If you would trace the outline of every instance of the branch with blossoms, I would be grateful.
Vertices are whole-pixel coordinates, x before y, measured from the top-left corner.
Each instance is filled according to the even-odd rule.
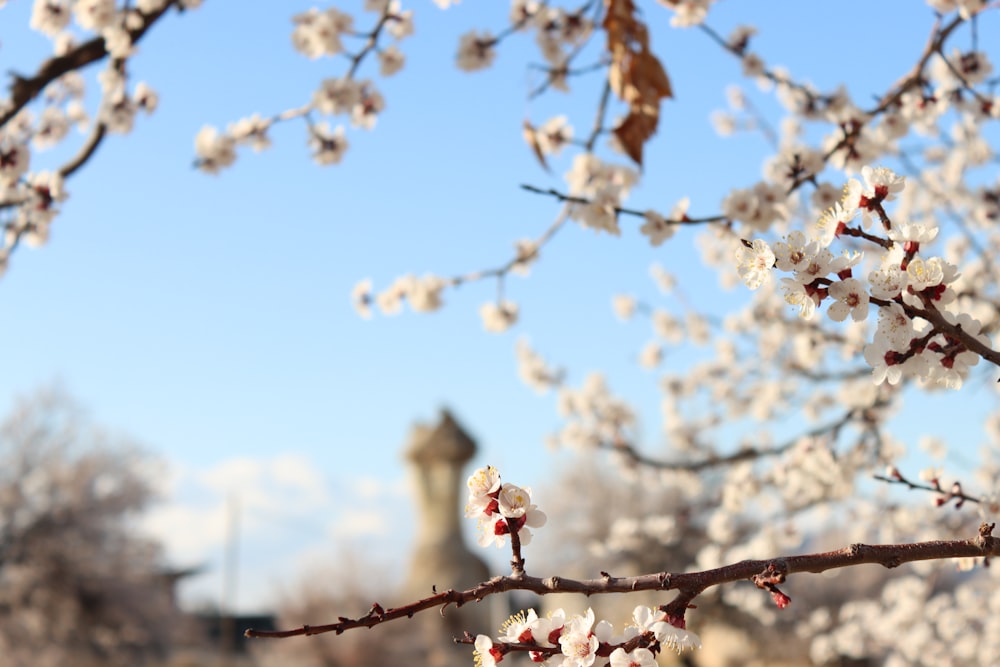
[[[794,274],[782,280],[786,302],[799,307],[801,316],[808,319],[825,299],[833,297],[827,314],[835,321],[843,321],[849,316],[856,321],[866,320],[870,303],[879,307],[879,325],[873,342],[865,348],[865,358],[873,366],[876,382],[898,383],[904,372],[922,379],[954,388],[960,387],[969,367],[982,358],[1000,367],[1000,353],[992,348],[988,337],[981,332],[982,324],[966,313],[955,313],[943,308],[957,298],[950,284],[960,277],[956,268],[939,257],[919,258],[921,244],[935,239],[938,227],[916,224],[894,225],[882,205],[892,200],[905,188],[905,179],[889,169],[865,167],[862,171],[864,182],[852,178],[847,183],[843,200],[830,209],[817,224],[818,233],[810,239],[800,232],[791,233],[786,241],[776,243],[774,251],[764,240],[745,241],[737,255],[738,271],[748,287],[755,290],[768,279],[773,268]],[[877,216],[886,235],[871,239],[887,251],[878,270],[869,273],[867,284],[851,275],[862,256],[858,253],[837,258],[826,248],[834,238],[844,233],[853,218],[860,217],[862,226],[868,229]]]
[[[65,74],[76,71],[101,60],[110,55],[109,38],[102,34],[73,47],[65,53],[47,59],[38,69],[34,75],[24,76],[12,73],[13,81],[10,86],[10,98],[0,105],[0,127],[4,127],[28,104],[35,99],[52,83]],[[96,28],[125,30],[130,45],[138,44],[151,27],[172,8],[182,11],[187,4],[194,4],[187,0],[153,0],[139,5],[155,5],[153,9],[144,10],[140,8],[124,9],[117,25],[107,24],[95,25]],[[51,16],[43,16],[38,19],[43,31],[53,34],[68,24],[70,18],[66,8],[54,4],[42,10],[51,12]]]
[[[398,0],[380,0],[366,3],[366,8],[378,14],[373,27],[366,31],[355,31],[353,16],[333,7],[321,11],[315,8],[293,16],[292,42],[296,50],[312,60],[343,55],[348,61],[347,70],[338,78],[324,79],[310,101],[266,117],[256,113],[232,123],[224,133],[212,126],[205,126],[195,138],[196,167],[208,173],[217,173],[235,163],[237,146],[248,146],[257,153],[271,146],[269,131],[275,124],[300,119],[306,123],[313,160],[322,165],[339,164],[349,147],[344,126],[340,124],[331,130],[328,122],[315,120],[313,115],[329,116],[350,115],[352,127],[372,130],[385,106],[385,100],[370,79],[357,79],[363,63],[373,54],[378,58],[381,77],[393,76],[405,66],[405,56],[395,43],[387,47],[380,46],[380,41],[387,33],[398,42],[413,34],[412,10],[402,10]],[[359,39],[362,45],[353,53],[347,52],[344,39]]]
[[[428,609],[458,607],[509,591],[528,591],[541,595],[560,593],[592,595],[646,591],[677,591],[673,600],[654,609],[638,606],[633,613],[633,622],[618,636],[608,621],[597,622],[593,610],[568,618],[561,609],[541,618],[534,609],[514,615],[504,625],[496,641],[488,635],[467,633],[455,642],[474,645],[477,665],[494,665],[510,653],[528,652],[533,661],[553,665],[592,664],[598,658],[610,659],[610,664],[648,664],[663,647],[679,651],[701,647],[699,636],[687,629],[686,614],[700,594],[713,587],[745,580],[768,593],[777,607],[784,610],[792,600],[781,588],[788,576],[799,573],[817,573],[864,564],[878,564],[891,569],[915,561],[961,558],[988,558],[1000,554],[1000,540],[992,535],[995,524],[982,523],[976,536],[970,539],[875,545],[855,544],[834,551],[742,561],[698,572],[660,572],[620,578],[603,571],[598,579],[578,580],[559,576],[539,577],[527,574],[521,548],[531,542],[531,529],[545,526],[547,517],[532,501],[530,490],[502,482],[498,471],[491,466],[476,471],[468,480],[469,499],[464,514],[479,521],[480,545],[504,546],[508,537],[511,542],[511,575],[494,577],[466,590],[447,590],[398,607],[387,608],[375,602],[363,617],[342,617],[334,623],[278,631],[246,630],[247,638],[283,638],[342,632],[407,618]]]
[[[67,199],[64,183],[89,161],[109,134],[130,132],[139,109],[151,114],[157,104],[157,95],[144,83],[139,83],[130,95],[126,89],[128,60],[137,52],[137,45],[155,24],[172,9],[180,11],[198,6],[201,0],[142,0],[134,7],[126,3],[119,9],[112,3],[104,3],[98,8],[91,2],[73,2],[72,12],[64,3],[36,3],[30,27],[53,39],[57,55],[47,58],[31,76],[13,73],[8,99],[0,99],[0,213],[9,212],[8,218],[1,220],[4,232],[0,248],[0,275],[4,272],[12,253],[24,242],[34,247],[47,242],[51,223],[59,212],[58,204]],[[88,131],[87,137],[73,156],[55,170],[29,172],[33,148],[41,150],[63,141],[68,134],[71,121]],[[102,92],[99,110],[90,128],[87,111],[83,108],[84,86],[79,70],[106,59],[110,62],[99,76]],[[59,42],[66,36],[62,32],[73,18],[80,27],[97,35],[79,44]],[[35,122],[29,106],[44,96],[46,106]]]

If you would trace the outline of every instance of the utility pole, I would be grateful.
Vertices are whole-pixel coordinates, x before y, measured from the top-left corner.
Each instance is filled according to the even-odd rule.
[[[226,522],[222,576],[222,588],[220,610],[220,648],[222,665],[227,666],[234,664],[236,634],[235,622],[236,594],[238,581],[239,530],[240,506],[238,495],[232,491],[227,498],[226,511]]]

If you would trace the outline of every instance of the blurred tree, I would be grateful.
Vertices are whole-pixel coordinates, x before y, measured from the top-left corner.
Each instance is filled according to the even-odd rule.
[[[167,579],[160,568],[160,546],[137,532],[133,519],[153,499],[149,458],[130,443],[117,442],[98,429],[88,425],[73,402],[59,392],[47,392],[19,401],[0,429],[0,655],[3,666],[145,665],[165,657],[178,616]]]

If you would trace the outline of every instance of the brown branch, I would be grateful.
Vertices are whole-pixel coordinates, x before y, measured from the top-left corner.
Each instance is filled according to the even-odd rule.
[[[42,63],[35,75],[28,78],[12,73],[13,80],[10,86],[11,95],[9,104],[0,115],[1,128],[29,103],[40,95],[47,85],[66,73],[79,69],[102,59],[108,54],[103,37],[98,36],[77,46],[66,54],[50,58]],[[137,44],[151,26],[165,14],[169,9],[177,4],[178,0],[170,0],[160,9],[149,13],[135,12],[142,20],[142,25],[128,31],[133,44]]]
[[[978,536],[968,540],[944,540],[913,543],[878,545],[853,544],[838,550],[804,555],[779,557],[766,560],[748,560],[700,572],[672,573],[663,572],[618,578],[607,574],[598,579],[578,580],[555,576],[544,578],[529,576],[498,576],[466,590],[448,590],[402,606],[386,609],[377,603],[363,616],[354,619],[342,617],[335,623],[278,631],[247,630],[244,635],[249,638],[280,638],[311,635],[333,632],[337,634],[360,627],[372,627],[388,621],[411,617],[422,611],[454,605],[458,607],[471,602],[478,602],[491,595],[517,590],[529,591],[541,595],[556,593],[571,593],[587,595],[677,590],[678,597],[666,606],[668,613],[675,607],[685,606],[703,591],[714,586],[744,580],[763,583],[777,581],[796,573],[820,573],[830,570],[866,564],[877,564],[890,569],[914,561],[1000,556],[1000,539],[992,536],[993,524],[980,525]]]
[[[909,72],[901,77],[879,101],[875,107],[866,113],[870,116],[874,116],[886,110],[898,102],[901,97],[909,90],[923,81],[923,71],[932,56],[942,51],[944,43],[953,31],[965,21],[958,15],[946,26],[941,28],[939,18],[930,34],[922,52],[917,62]]]
[[[834,439],[839,437],[841,430],[860,416],[863,420],[865,409],[856,408],[847,411],[837,420],[811,429],[776,446],[767,448],[747,447],[726,455],[712,455],[700,460],[684,462],[673,462],[655,459],[643,455],[631,444],[623,440],[616,442],[602,441],[597,447],[617,452],[627,457],[631,463],[654,469],[683,472],[699,472],[709,469],[781,455],[806,438],[816,438],[830,433]]]
[[[80,168],[92,157],[107,134],[107,125],[103,122],[98,122],[85,143],[74,157],[61,167],[57,172],[64,178],[68,178]]]
[[[962,328],[960,324],[953,324],[947,321],[942,312],[932,305],[928,303],[926,308],[919,308],[903,303],[902,305],[905,311],[912,316],[918,316],[931,323],[935,332],[944,334],[957,340],[968,350],[997,366],[1000,367],[1000,353],[981,341],[975,336],[971,335]]]
[[[609,81],[606,81],[603,88],[595,117],[594,123],[590,134],[584,145],[586,152],[592,153],[595,145],[598,138],[604,130],[604,118],[606,114],[611,92],[611,86]]]
[[[564,194],[553,188],[544,189],[528,184],[523,184],[519,186],[524,190],[537,194],[552,196],[564,203],[588,205],[593,202],[589,199],[582,197]],[[691,218],[686,216],[682,219],[667,219],[667,223],[676,225],[713,223],[726,221],[727,217],[720,215],[697,218]],[[646,212],[617,206],[613,208],[616,214],[624,214],[644,218]]]

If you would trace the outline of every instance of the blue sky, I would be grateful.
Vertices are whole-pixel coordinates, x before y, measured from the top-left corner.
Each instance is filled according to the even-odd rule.
[[[0,286],[5,362],[0,378],[0,404],[55,382],[78,398],[98,422],[137,438],[171,465],[157,524],[177,565],[204,563],[210,569],[186,590],[189,601],[217,598],[225,499],[236,496],[243,507],[239,606],[262,608],[303,559],[331,558],[346,544],[405,546],[412,537],[400,450],[414,420],[433,420],[439,407],[448,404],[481,442],[478,462],[499,465],[506,479],[539,486],[561,459],[544,450],[542,438],[559,424],[551,397],[540,399],[517,380],[513,344],[521,334],[578,381],[589,370],[605,370],[614,389],[640,406],[651,447],[658,443],[656,375],[638,370],[634,357],[650,333],[643,324],[622,325],[610,313],[611,295],[625,291],[658,299],[647,272],[654,261],[695,279],[684,287],[693,299],[735,303],[747,293],[717,294],[714,277],[694,265],[693,234],[684,231],[659,249],[650,248],[632,224],[618,240],[569,226],[545,252],[529,278],[509,281],[506,294],[521,305],[521,325],[499,337],[482,331],[477,308],[495,294],[492,282],[448,291],[443,312],[364,321],[356,316],[347,298],[355,282],[369,276],[381,287],[403,273],[454,275],[501,264],[509,258],[514,240],[539,235],[558,210],[553,201],[520,191],[519,183],[561,187],[568,161],[553,159],[553,175],[542,171],[521,139],[520,124],[567,112],[580,133],[590,125],[599,83],[594,77],[579,82],[571,98],[556,93],[528,102],[526,93],[537,79],[525,65],[539,60],[526,37],[505,41],[493,69],[469,75],[452,66],[459,35],[470,28],[502,28],[508,4],[468,1],[443,13],[428,0],[403,3],[415,11],[416,35],[401,44],[408,64],[396,77],[377,81],[388,103],[373,132],[349,131],[351,146],[342,165],[324,168],[311,163],[301,122],[274,128],[274,148],[258,156],[244,150],[233,167],[214,177],[192,169],[194,136],[204,124],[222,126],[255,112],[269,114],[306,102],[321,80],[344,72],[343,59],[309,61],[291,49],[289,17],[311,3],[230,3],[208,0],[201,9],[166,19],[142,43],[131,73],[161,93],[161,107],[126,137],[112,137],[67,188],[71,195],[43,250],[18,249]],[[670,30],[667,10],[642,2],[678,99],[666,103],[660,132],[647,153],[646,175],[628,205],[668,210],[683,195],[692,196],[692,214],[712,214],[729,188],[756,182],[767,146],[759,136],[717,139],[707,114],[725,106],[724,86],[739,79],[739,65],[697,30]],[[770,64],[785,64],[823,88],[848,79],[852,93],[877,94],[911,66],[933,21],[929,7],[907,0],[865,3],[863,15],[838,3],[728,1],[714,8],[710,24],[724,35],[738,23],[752,22],[761,30],[754,47]],[[30,71],[46,52],[46,39],[27,30],[31,2],[16,0],[0,11],[0,62],[5,70]],[[996,402],[974,406],[976,420]],[[361,3],[338,3],[354,12]]]

